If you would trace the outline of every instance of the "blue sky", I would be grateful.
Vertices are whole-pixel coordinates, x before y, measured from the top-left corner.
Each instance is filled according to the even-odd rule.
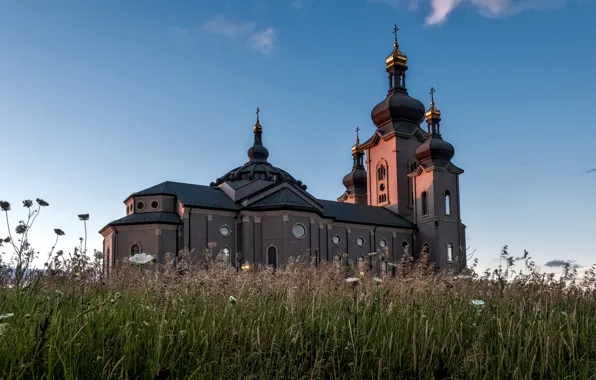
[[[363,139],[375,132],[369,112],[387,93],[384,59],[392,47],[392,26],[398,23],[401,49],[409,56],[409,93],[427,105],[429,87],[436,87],[436,101],[443,114],[442,136],[456,147],[455,163],[466,171],[461,179],[462,212],[468,239],[482,268],[494,267],[502,245],[508,244],[512,254],[521,255],[526,248],[540,266],[553,259],[573,260],[584,267],[596,263],[595,204],[596,172],[586,173],[596,166],[594,108],[596,83],[593,17],[596,3],[590,0],[432,0],[424,1],[360,0],[337,2],[319,0],[203,1],[89,1],[4,1],[0,3],[0,163],[0,199],[13,203],[12,225],[25,216],[19,201],[40,196],[51,204],[39,216],[30,238],[43,254],[52,246],[54,227],[66,231],[57,248],[71,251],[84,231],[78,213],[90,213],[88,247],[101,249],[100,227],[126,214],[122,201],[131,193],[166,180],[206,184],[246,161],[246,151],[251,143],[255,108],[260,106],[265,141],[271,161],[307,184],[312,195],[333,200],[343,192],[342,178],[350,169],[355,126],[360,126]]]

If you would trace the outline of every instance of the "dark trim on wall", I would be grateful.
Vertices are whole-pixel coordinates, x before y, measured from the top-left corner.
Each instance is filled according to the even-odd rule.
[[[112,261],[112,267],[115,261],[115,257],[116,256],[115,252],[118,252],[118,256],[119,256],[118,237],[118,232],[116,228],[114,226],[114,243],[115,247],[112,247],[112,255],[114,258],[114,259],[110,260]]]
[[[188,248],[189,252],[190,252],[192,248],[191,240],[192,236],[191,221],[191,217],[193,208],[189,208],[189,214],[188,229],[189,233],[188,240]]]

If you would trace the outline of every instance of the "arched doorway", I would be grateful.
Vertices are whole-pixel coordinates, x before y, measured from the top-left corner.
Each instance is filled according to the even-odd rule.
[[[267,265],[271,267],[276,268],[277,266],[277,248],[274,246],[269,246],[267,252]]]

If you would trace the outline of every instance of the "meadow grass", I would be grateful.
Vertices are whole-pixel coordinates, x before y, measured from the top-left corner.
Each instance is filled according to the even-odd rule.
[[[292,264],[281,270],[240,271],[223,267],[152,270],[122,268],[101,283],[60,276],[43,278],[36,286],[23,289],[0,288],[0,314],[13,313],[0,321],[0,379],[373,379],[596,379],[596,292],[593,286],[569,285],[545,276],[523,276],[504,285],[488,278],[462,279],[441,275],[375,279],[367,272],[354,283],[346,282],[347,273],[326,264],[315,268],[306,264]]]

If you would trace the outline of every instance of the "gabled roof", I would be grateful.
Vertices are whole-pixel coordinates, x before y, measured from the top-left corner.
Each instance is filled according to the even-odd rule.
[[[334,201],[317,199],[305,191],[295,186],[275,183],[251,195],[252,197],[277,186],[281,186],[278,190],[252,203],[243,206],[242,202],[235,202],[219,188],[215,187],[167,181],[160,184],[135,193],[130,196],[167,195],[176,196],[181,203],[185,206],[234,211],[243,209],[254,210],[295,210],[313,212],[325,218],[340,222],[410,229],[414,229],[415,225],[399,215],[383,207],[345,203]],[[112,222],[107,226],[140,223],[151,223],[155,222],[177,224],[182,223],[177,213],[153,212],[135,213]]]
[[[182,222],[178,214],[177,213],[163,212],[146,212],[142,213],[134,213],[119,219],[113,221],[100,230],[100,232],[109,226],[116,226],[136,224],[156,223],[163,224],[181,224]]]
[[[401,216],[383,207],[345,203],[327,200],[318,200],[324,206],[324,217],[333,219],[339,222],[393,227],[409,229],[414,229],[415,225]]]
[[[226,195],[223,191],[216,187],[167,181],[160,184],[132,194],[129,198],[135,196],[158,195],[169,195],[176,196],[181,203],[186,206],[208,208],[212,209],[233,210],[237,210],[242,207],[237,204]]]
[[[316,209],[311,204],[298,195],[293,191],[286,187],[285,187],[249,205],[248,208],[253,209],[278,209],[282,208],[287,209],[296,209],[312,211]]]

